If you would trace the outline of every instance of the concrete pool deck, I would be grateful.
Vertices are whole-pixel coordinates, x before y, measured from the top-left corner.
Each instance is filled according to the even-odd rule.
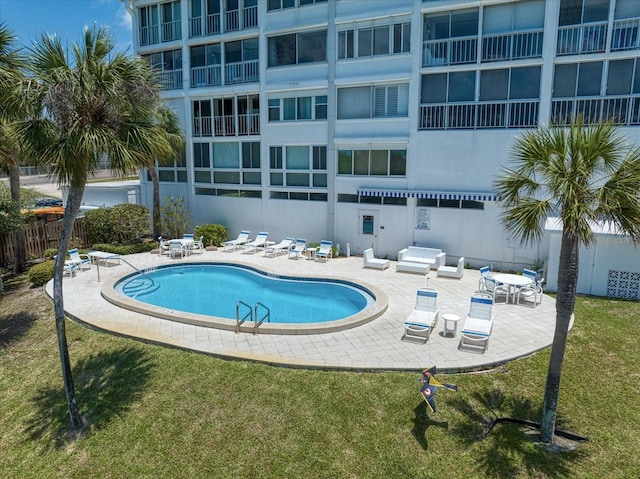
[[[286,254],[275,257],[265,257],[261,251],[254,254],[244,254],[241,249],[234,252],[217,250],[181,259],[147,253],[124,256],[126,262],[101,264],[99,282],[96,265],[63,280],[64,308],[67,316],[97,329],[150,342],[211,354],[219,357],[249,360],[290,367],[360,370],[420,370],[435,364],[440,372],[457,372],[488,369],[516,358],[525,356],[551,345],[555,324],[555,299],[545,295],[542,303],[535,308],[525,305],[497,303],[494,307],[494,325],[488,348],[481,354],[458,349],[460,335],[469,307],[470,297],[477,288],[480,275],[478,270],[465,270],[463,279],[438,278],[434,271],[425,275],[396,272],[394,260],[388,270],[364,269],[362,257],[337,258],[324,262],[290,259]],[[388,309],[383,315],[366,324],[342,331],[305,335],[249,334],[186,324],[120,308],[106,301],[101,294],[101,287],[134,271],[127,262],[139,269],[168,264],[202,262],[231,262],[250,265],[268,273],[316,277],[336,277],[367,283],[383,290],[388,296]],[[427,286],[437,289],[440,317],[429,341],[424,344],[400,340],[404,332],[403,323],[414,307],[417,288]],[[444,314],[454,314],[460,317],[456,337],[443,336]],[[47,294],[53,295],[52,281],[46,285]]]

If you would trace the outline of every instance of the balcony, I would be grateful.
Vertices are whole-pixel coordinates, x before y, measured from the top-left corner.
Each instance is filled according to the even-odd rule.
[[[238,118],[238,135],[256,135],[260,134],[260,124],[259,120],[260,116],[259,113],[253,113],[249,114],[240,114]]]
[[[225,115],[223,116],[215,116],[214,119],[215,132],[215,136],[236,136],[235,117],[232,115]]]
[[[442,129],[478,129],[501,128],[530,128],[538,126],[538,116],[539,100],[529,101],[510,101],[495,103],[487,103],[483,102],[458,104],[437,104],[420,106],[419,129],[423,130]]]
[[[252,60],[250,61],[225,64],[225,85],[257,82],[259,81],[258,60]]]
[[[551,123],[568,126],[573,118],[581,116],[585,124],[596,123],[607,120],[620,125],[636,125],[640,124],[640,97],[636,96],[627,96],[623,97],[596,97],[565,99],[556,100],[552,101]]]
[[[632,19],[614,21],[611,44],[611,51],[619,51],[636,49],[640,48],[640,37],[639,33],[640,29],[640,18]]]
[[[206,15],[206,28],[205,30],[207,35],[219,34],[221,31],[221,15],[218,13],[214,14]]]
[[[258,26],[258,9],[257,4],[256,6],[246,7],[243,10],[243,28],[250,28]]]
[[[182,70],[177,70],[175,71],[169,71],[159,72],[159,80],[163,88],[167,90],[178,89],[182,89],[183,85],[182,78]]]
[[[482,61],[485,62],[541,57],[542,53],[543,34],[543,30],[534,30],[536,31],[484,36],[482,39]]]
[[[202,31],[202,17],[198,16],[199,17],[193,17],[189,19],[189,38],[201,37],[203,35]]]
[[[213,66],[195,67],[191,68],[191,80],[190,84],[191,88],[196,88],[222,85],[222,71],[220,65],[211,65]]]
[[[226,32],[239,30],[239,10],[231,10],[226,12],[225,13],[225,23],[224,27]]]
[[[162,42],[167,42],[181,39],[181,21],[175,21],[162,23]]]
[[[159,43],[159,30],[157,25],[151,25],[153,26],[141,27],[140,30],[140,45],[143,46]]]
[[[193,126],[192,137],[208,137],[212,136],[212,117],[198,117],[193,119]]]
[[[564,27],[558,29],[557,55],[567,55],[591,53],[605,52],[607,29],[607,22],[584,25]]]
[[[462,37],[454,39],[442,40],[432,40],[423,42],[423,67],[463,64],[476,63],[477,55],[477,37]]]

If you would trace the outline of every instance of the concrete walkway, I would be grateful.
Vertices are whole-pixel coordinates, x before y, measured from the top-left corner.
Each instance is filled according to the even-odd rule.
[[[487,369],[516,358],[528,355],[551,344],[555,326],[555,300],[547,295],[538,307],[500,303],[494,306],[494,325],[488,349],[482,354],[457,349],[461,337],[443,337],[443,314],[454,313],[460,317],[458,330],[462,329],[469,307],[469,299],[478,286],[479,274],[478,270],[466,270],[462,280],[437,278],[435,272],[430,272],[427,279],[424,275],[395,272],[395,262],[385,271],[364,269],[362,257],[338,258],[323,262],[289,259],[286,254],[276,258],[264,257],[261,251],[244,255],[242,251],[226,252],[219,250],[181,259],[147,253],[126,256],[126,260],[139,269],[170,263],[177,264],[192,262],[234,262],[251,265],[267,272],[279,274],[296,274],[316,277],[329,276],[364,282],[382,289],[389,297],[389,309],[380,317],[364,325],[344,331],[310,335],[237,334],[233,332],[185,324],[124,310],[104,300],[101,295],[101,287],[115,278],[132,273],[132,268],[124,262],[107,267],[101,266],[99,283],[95,266],[63,281],[64,306],[68,315],[95,328],[148,341],[206,353],[225,358],[236,358],[294,367],[364,370],[419,370],[435,364],[442,373]],[[440,317],[437,327],[426,344],[402,341],[403,323],[414,307],[416,290],[427,285],[437,289]],[[51,281],[45,289],[52,296],[53,286]]]

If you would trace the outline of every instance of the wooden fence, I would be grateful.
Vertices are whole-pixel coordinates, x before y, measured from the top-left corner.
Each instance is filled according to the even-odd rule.
[[[57,248],[62,228],[62,221],[58,221],[47,223],[35,223],[26,227],[25,232],[26,251],[27,261],[43,257],[45,250],[49,248]],[[14,245],[18,234],[14,233],[5,234],[0,232],[0,265],[7,266],[14,263]],[[83,218],[79,218],[75,221],[72,234],[72,238],[79,238],[84,246],[88,244],[86,235],[83,225]]]

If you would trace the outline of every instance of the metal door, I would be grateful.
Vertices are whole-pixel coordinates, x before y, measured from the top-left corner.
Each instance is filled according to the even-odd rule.
[[[360,210],[358,217],[358,249],[357,253],[362,254],[365,249],[373,248],[375,254],[377,254],[378,246],[378,236],[379,230],[378,215],[378,211],[364,210]]]

